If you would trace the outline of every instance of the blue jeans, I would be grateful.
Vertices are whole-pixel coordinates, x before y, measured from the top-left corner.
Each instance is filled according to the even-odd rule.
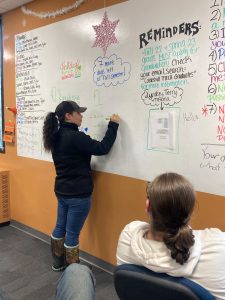
[[[91,196],[84,198],[69,198],[71,199],[58,198],[58,208],[57,221],[56,226],[51,235],[56,238],[63,238],[66,234],[65,244],[71,247],[75,246],[79,244],[79,238],[80,232],[88,215],[91,205]]]
[[[74,300],[72,299],[81,300],[95,300],[95,289],[94,285],[95,280],[93,274],[90,269],[86,266],[74,263],[69,265],[63,273],[59,280],[56,290],[56,300]]]

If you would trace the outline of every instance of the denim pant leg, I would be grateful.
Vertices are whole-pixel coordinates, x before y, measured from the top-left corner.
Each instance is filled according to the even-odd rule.
[[[77,264],[74,263],[67,267],[67,268],[63,273],[57,285],[56,292],[56,300],[74,300],[72,299],[81,300],[94,300],[95,298],[94,276],[90,269],[86,266]]]
[[[76,198],[63,200],[68,204],[67,220],[66,229],[66,238],[65,242],[66,246],[75,246],[79,244],[79,238],[80,232],[82,228],[90,210],[91,204],[91,196],[84,198]]]
[[[56,238],[61,238],[65,236],[66,230],[67,216],[68,210],[68,206],[64,201],[63,199],[58,198],[58,202],[57,219],[56,226],[52,233],[52,236]]]

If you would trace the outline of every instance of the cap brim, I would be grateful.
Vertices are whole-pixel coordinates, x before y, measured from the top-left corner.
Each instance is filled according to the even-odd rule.
[[[78,111],[78,112],[82,113],[86,111],[88,109],[85,107],[80,107]]]

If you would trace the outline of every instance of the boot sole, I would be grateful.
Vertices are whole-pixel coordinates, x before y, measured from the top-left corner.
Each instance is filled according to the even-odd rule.
[[[54,268],[56,267],[52,266],[52,270],[56,272],[58,272],[62,271],[66,269],[66,266],[65,266],[58,268]]]

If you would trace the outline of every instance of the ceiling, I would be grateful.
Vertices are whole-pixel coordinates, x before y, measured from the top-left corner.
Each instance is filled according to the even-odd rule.
[[[21,6],[27,3],[32,2],[31,0],[0,0],[0,15],[6,12]]]

